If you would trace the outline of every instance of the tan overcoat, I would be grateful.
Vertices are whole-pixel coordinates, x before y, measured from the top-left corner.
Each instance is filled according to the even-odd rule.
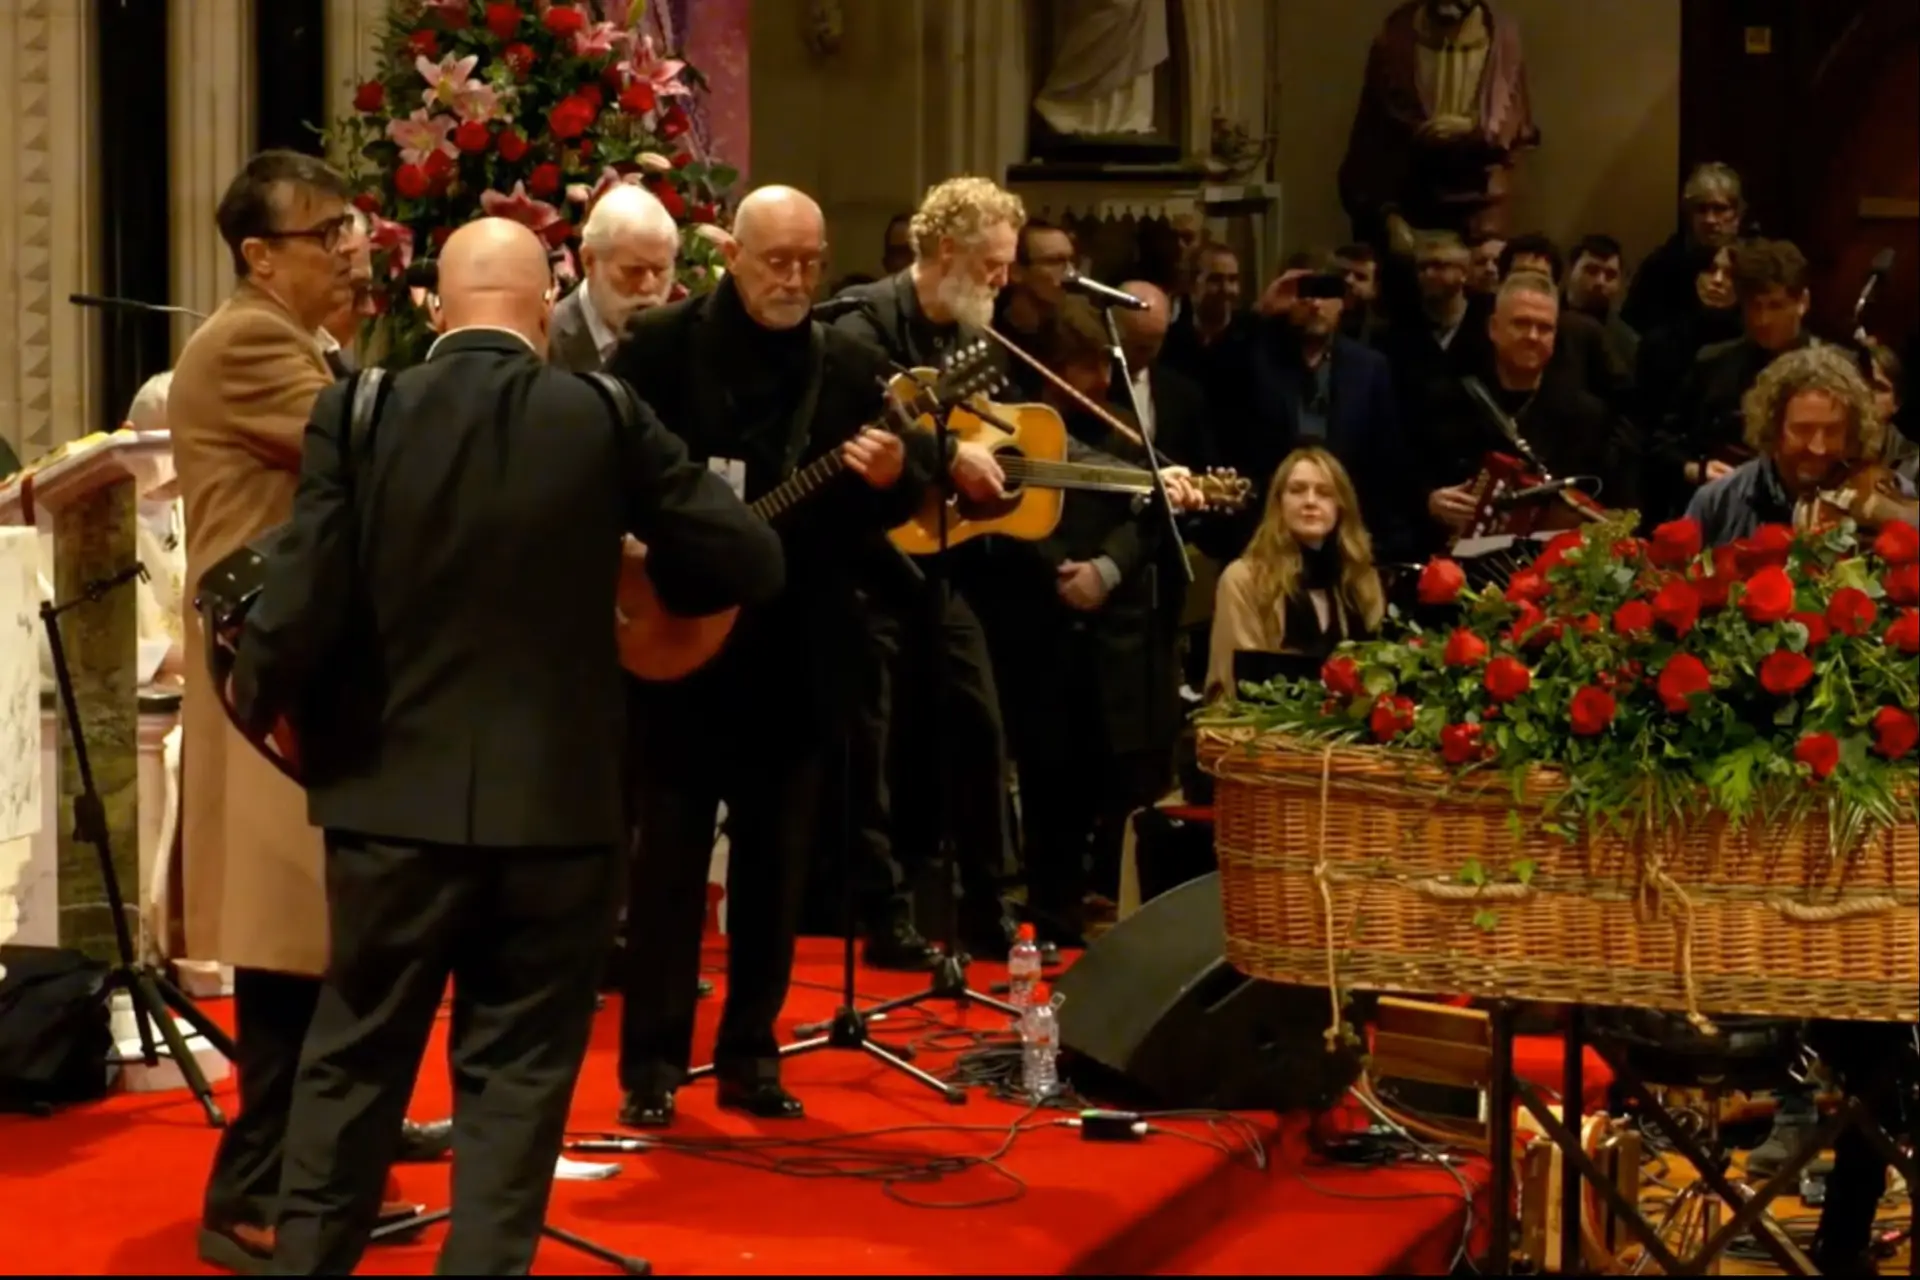
[[[168,405],[175,462],[185,507],[187,684],[183,707],[182,851],[186,956],[246,967],[317,976],[327,960],[327,922],[320,833],[308,824],[305,793],[264,759],[229,723],[206,674],[205,640],[191,603],[203,571],[262,532],[290,518],[307,418],[319,392],[333,381],[314,337],[273,297],[244,283],[191,337],[176,363]]]

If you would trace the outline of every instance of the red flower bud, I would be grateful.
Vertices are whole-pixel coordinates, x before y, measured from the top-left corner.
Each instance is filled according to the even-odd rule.
[[[1466,629],[1457,629],[1450,635],[1443,654],[1444,665],[1459,667],[1477,665],[1485,659],[1488,649],[1486,641]]]
[[[1426,605],[1445,605],[1453,602],[1465,585],[1464,570],[1453,560],[1442,557],[1430,560],[1423,568],[1417,584],[1417,594],[1420,603]]]
[[[1700,553],[1703,541],[1701,526],[1690,518],[1661,524],[1653,532],[1648,550],[1649,557],[1657,564],[1668,567],[1677,567],[1688,564]]]
[[[1483,728],[1480,724],[1458,723],[1446,725],[1442,730],[1440,737],[1442,755],[1449,764],[1460,765],[1471,762],[1482,753]]]
[[[1915,526],[1902,521],[1891,521],[1882,528],[1876,538],[1873,547],[1874,553],[1889,565],[1910,565],[1920,561],[1920,532]]]
[[[1370,729],[1376,741],[1387,742],[1412,728],[1414,720],[1414,705],[1409,698],[1398,695],[1385,695],[1377,700],[1369,718]]]
[[[1526,693],[1531,684],[1531,672],[1522,662],[1510,657],[1500,657],[1489,663],[1482,681],[1488,694],[1498,702],[1510,702]]]
[[[1693,696],[1707,692],[1711,687],[1711,675],[1704,663],[1694,655],[1682,653],[1670,658],[1659,674],[1655,688],[1669,712],[1682,715],[1689,710]]]
[[[1619,635],[1625,637],[1636,637],[1651,630],[1656,620],[1655,610],[1646,601],[1630,600],[1621,605],[1615,612],[1612,622],[1613,630]]]
[[[1884,585],[1887,597],[1893,603],[1905,605],[1920,605],[1920,563],[1909,563],[1895,568],[1886,575]]]
[[[1758,675],[1762,687],[1775,696],[1789,696],[1797,692],[1810,681],[1814,673],[1813,662],[1803,654],[1781,649],[1770,654],[1759,664]]]
[[[1831,775],[1840,761],[1841,747],[1836,737],[1832,733],[1821,732],[1804,735],[1797,743],[1793,753],[1796,761],[1807,765],[1815,779],[1825,779]]]
[[[1320,671],[1323,684],[1330,693],[1343,698],[1352,698],[1362,690],[1360,668],[1351,657],[1337,656],[1327,660]]]
[[[1777,565],[1770,565],[1759,570],[1745,581],[1738,605],[1749,621],[1759,625],[1785,620],[1793,611],[1794,584],[1785,569]]]
[[[1906,654],[1920,654],[1920,610],[1908,608],[1901,612],[1885,634],[1885,643]]]
[[[377,81],[370,81],[360,85],[356,90],[353,99],[353,107],[360,112],[370,114],[380,111],[384,105],[385,93],[384,85]]]
[[[547,30],[557,37],[566,38],[584,29],[587,23],[586,15],[572,5],[555,3],[546,12],[542,20]]]
[[[1877,711],[1871,723],[1875,740],[1873,750],[1889,760],[1898,760],[1910,753],[1920,739],[1920,723],[1913,713],[1897,707],[1885,706]]]
[[[516,3],[489,3],[485,11],[485,24],[492,35],[501,42],[510,41],[518,31],[523,14],[520,5]]]

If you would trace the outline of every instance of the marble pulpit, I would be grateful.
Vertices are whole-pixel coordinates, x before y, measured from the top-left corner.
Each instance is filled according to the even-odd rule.
[[[15,834],[5,824],[12,768],[40,774],[41,713],[39,648],[38,531],[52,532],[55,600],[74,601],[136,562],[137,500],[173,483],[170,438],[164,433],[121,431],[74,440],[0,486],[0,522],[9,546],[24,545],[28,576],[24,611],[32,632],[19,642],[14,636],[14,613],[0,612],[0,671],[11,671],[11,646],[24,643],[29,684],[19,750],[0,751],[0,841]],[[131,917],[137,917],[140,899],[138,770],[140,753],[138,607],[132,583],[100,593],[60,616],[60,630],[96,790],[103,803],[116,876]],[[35,782],[56,791],[58,943],[110,963],[119,957],[99,856],[92,846],[74,839],[72,816],[80,781],[65,714],[58,716],[58,777]],[[0,853],[0,923],[12,920],[15,895],[7,890],[7,856]],[[0,734],[12,733],[15,723],[0,700]],[[49,869],[26,865],[12,879],[44,877]],[[0,609],[11,609],[5,583],[0,585]],[[36,827],[42,811],[37,791],[31,808]]]

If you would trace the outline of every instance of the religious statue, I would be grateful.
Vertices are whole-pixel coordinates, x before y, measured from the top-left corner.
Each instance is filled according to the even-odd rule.
[[[1355,238],[1410,256],[1415,231],[1449,231],[1466,237],[1503,233],[1511,174],[1520,151],[1539,145],[1539,133],[1533,121],[1517,24],[1483,0],[1408,0],[1389,15],[1370,49],[1361,97],[1338,181],[1342,202],[1353,222]]]
[[[1056,133],[1069,136],[1095,137],[1156,133],[1155,72],[1171,57],[1167,0],[1055,0],[1050,7],[1052,63],[1034,104],[1035,110]]]

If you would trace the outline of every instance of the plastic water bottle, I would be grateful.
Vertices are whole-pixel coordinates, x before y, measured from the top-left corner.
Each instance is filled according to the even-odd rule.
[[[1037,1104],[1052,1096],[1058,1089],[1057,1061],[1059,1034],[1055,999],[1048,984],[1036,982],[1032,994],[1032,1003],[1025,1009],[1020,1026],[1023,1052],[1022,1071],[1022,1091],[1030,1102]]]
[[[1008,1002],[1022,1013],[1032,1005],[1035,986],[1040,982],[1042,974],[1042,955],[1036,941],[1034,926],[1030,923],[1022,923],[1018,927],[1008,960],[1009,982]]]

